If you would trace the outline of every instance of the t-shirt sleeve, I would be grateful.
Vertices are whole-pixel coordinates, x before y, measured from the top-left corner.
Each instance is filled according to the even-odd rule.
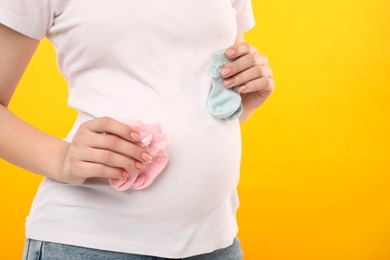
[[[35,39],[40,40],[45,37],[46,33],[49,29],[52,23],[51,10],[49,0],[0,0],[0,23],[6,26],[27,36]]]
[[[233,0],[232,5],[233,3],[233,7],[236,9],[237,31],[239,33],[243,33],[253,28],[255,24],[255,20],[254,18],[251,0]]]

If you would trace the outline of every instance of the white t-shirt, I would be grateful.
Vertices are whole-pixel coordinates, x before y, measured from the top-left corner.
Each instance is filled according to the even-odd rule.
[[[207,99],[211,86],[211,80],[206,72],[212,51],[232,46],[238,33],[245,32],[254,26],[254,22],[250,0],[168,0],[164,1],[148,0],[137,1],[119,0],[112,1],[100,0],[0,0],[0,23],[33,38],[42,39],[45,35],[54,44],[58,57],[58,66],[69,84],[69,105],[79,111],[79,116],[66,140],[70,141],[81,122],[97,117],[108,116],[119,119],[141,120],[146,123],[159,122],[168,139],[167,151],[170,157],[168,165],[152,185],[143,190],[117,191],[110,186],[107,179],[93,177],[80,186],[65,184],[46,178],[41,183],[26,221],[26,237],[35,239],[115,251],[175,258],[183,257],[210,252],[230,245],[237,233],[236,212],[239,203],[236,188],[239,177],[241,151],[240,122],[218,119],[209,114],[207,107]]]

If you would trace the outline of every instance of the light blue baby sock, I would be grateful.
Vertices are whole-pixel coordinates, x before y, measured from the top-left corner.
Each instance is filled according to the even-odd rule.
[[[241,97],[237,90],[233,89],[229,89],[224,86],[224,79],[221,74],[220,71],[222,67],[231,61],[225,55],[225,50],[223,49],[211,53],[211,61],[208,70],[208,74],[212,79],[212,87],[208,99],[208,109],[210,113],[214,116],[218,118],[224,119],[225,118],[231,120],[236,119],[241,114],[242,110]]]

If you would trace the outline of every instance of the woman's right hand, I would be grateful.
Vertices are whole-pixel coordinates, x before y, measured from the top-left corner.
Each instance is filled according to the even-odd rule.
[[[74,184],[81,184],[88,178],[96,177],[115,178],[122,178],[127,175],[127,170],[142,170],[150,158],[144,149],[137,145],[137,134],[131,127],[110,118],[98,118],[82,124],[70,144],[56,137],[50,135],[30,125],[11,112],[7,107],[19,81],[25,70],[38,45],[39,41],[26,36],[10,28],[0,24],[0,124],[0,157],[20,167],[58,181]]]
[[[145,164],[150,163],[152,158],[148,152],[136,144],[141,140],[141,136],[130,126],[108,117],[94,119],[81,124],[78,130],[70,144],[64,157],[62,167],[62,179],[67,183],[78,185],[84,183],[86,179],[94,177],[115,178],[123,178],[128,176],[128,171],[131,170],[141,171],[145,168]]]

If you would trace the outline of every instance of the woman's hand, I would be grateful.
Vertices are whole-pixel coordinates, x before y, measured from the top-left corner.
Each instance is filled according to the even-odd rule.
[[[268,58],[260,54],[257,49],[245,42],[240,42],[227,49],[225,54],[227,58],[234,60],[226,65],[221,69],[221,75],[225,78],[224,83],[227,88],[231,88],[236,87],[242,97],[242,102],[244,110],[251,111],[263,104],[273,91],[274,87],[274,82],[271,68],[268,65]]]
[[[135,170],[140,171],[145,168],[145,164],[150,162],[152,158],[145,150],[135,144],[137,142],[141,140],[140,135],[133,129],[127,125],[107,117],[90,120],[82,124],[79,128],[68,148],[67,152],[63,161],[62,172],[63,181],[72,184],[78,185],[84,183],[87,178],[97,177],[114,178],[123,178],[128,176],[127,170]]]

